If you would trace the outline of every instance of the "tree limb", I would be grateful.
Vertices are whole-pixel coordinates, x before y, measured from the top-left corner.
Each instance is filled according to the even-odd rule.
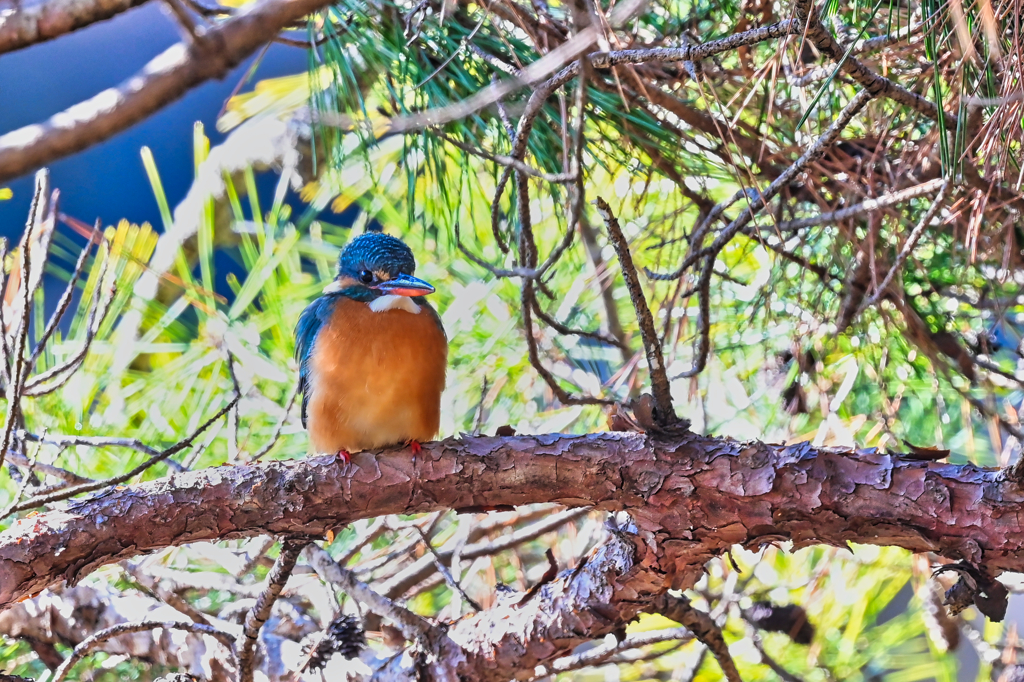
[[[843,546],[848,542],[892,545],[985,564],[990,571],[1024,570],[1024,523],[1014,512],[1024,492],[994,469],[900,460],[896,455],[796,445],[745,444],[691,434],[655,442],[640,434],[608,433],[577,436],[464,437],[425,445],[414,461],[407,449],[356,454],[350,467],[341,467],[332,456],[248,466],[219,467],[106,491],[100,497],[72,502],[65,509],[23,519],[0,534],[0,605],[8,605],[62,579],[74,581],[103,564],[173,545],[271,533],[320,535],[342,523],[394,513],[420,513],[438,509],[549,502],[631,512],[641,530],[643,563],[659,571],[664,587],[684,587],[702,573],[702,565],[737,542],[752,547],[791,539],[797,547],[821,543]]]
[[[48,121],[24,127],[0,137],[0,182],[7,181],[33,169],[107,139],[147,117],[207,80],[221,78],[260,47],[274,38],[280,30],[325,5],[325,0],[256,0],[243,11],[208,30],[201,38],[188,45],[179,42],[149,62],[140,72],[117,87],[111,88],[52,117]]]
[[[0,54],[16,51],[32,45],[50,40],[97,22],[109,19],[143,3],[147,0],[48,0],[38,5],[15,4],[16,10],[0,13]]]

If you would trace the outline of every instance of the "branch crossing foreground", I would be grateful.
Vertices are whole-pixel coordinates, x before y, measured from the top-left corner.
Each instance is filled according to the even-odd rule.
[[[616,530],[572,571],[565,571],[530,599],[509,599],[460,621],[435,642],[432,664],[442,678],[455,674],[494,681],[560,656],[584,641],[613,632],[654,604],[666,588],[687,589],[701,577],[705,563],[737,544],[750,548],[791,540],[795,549],[814,544],[845,546],[850,542],[897,546],[916,552],[928,552],[993,573],[1024,570],[1024,529],[1017,513],[1024,491],[1000,471],[973,466],[916,461],[874,451],[736,441],[690,434],[657,440],[643,434],[614,432],[597,434],[454,438],[425,445],[414,461],[408,448],[355,455],[349,466],[326,456],[248,466],[217,467],[108,491],[20,521],[0,535],[0,602],[6,607],[63,579],[73,583],[98,567],[172,545],[264,534],[322,536],[346,522],[388,514],[547,502],[629,512],[633,526]]]

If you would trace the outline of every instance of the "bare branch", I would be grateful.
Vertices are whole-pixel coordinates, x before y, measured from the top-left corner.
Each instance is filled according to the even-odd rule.
[[[251,461],[256,462],[271,451],[278,441],[285,426],[291,417],[291,411],[297,399],[299,392],[297,386],[292,392],[288,402],[284,408],[284,412],[279,420],[266,444],[257,452],[252,456]]]
[[[11,52],[70,33],[90,24],[109,19],[133,7],[143,4],[147,0],[47,0],[39,4],[20,3],[13,6],[17,9],[5,11],[0,20],[0,54]]]
[[[96,633],[79,644],[61,666],[54,674],[53,682],[63,682],[74,665],[86,655],[95,649],[104,642],[116,636],[155,629],[177,629],[192,633],[211,636],[222,642],[232,650],[234,642],[230,635],[211,626],[187,621],[175,622],[143,621],[139,622],[119,624]]]
[[[66,483],[74,484],[91,483],[93,479],[79,475],[65,469],[36,461],[35,470],[42,474],[54,477]],[[7,455],[7,461],[18,466],[29,466],[29,460],[25,455],[15,450],[8,450]],[[22,431],[18,431],[18,437],[21,438]]]
[[[472,560],[480,557],[496,555],[502,552],[556,530],[565,524],[583,516],[590,512],[589,508],[565,509],[510,534],[492,541],[483,541],[468,545],[462,550],[461,557],[465,560]],[[405,595],[411,588],[429,577],[433,573],[434,563],[430,557],[422,557],[400,572],[379,584],[380,593],[389,598],[396,599]],[[471,530],[469,538],[472,542],[477,535],[481,537],[490,529],[483,525],[478,525]],[[439,549],[438,553],[442,561],[447,562],[454,557],[454,549]]]
[[[898,204],[940,189],[946,181],[944,178],[937,178],[900,190],[896,191],[830,212],[802,218],[761,226],[765,229],[775,230],[779,232],[791,232],[808,227],[831,224],[859,215]]]
[[[617,654],[633,649],[669,641],[684,643],[694,638],[693,633],[687,627],[678,627],[639,633],[628,636],[620,642],[613,644],[604,644],[574,655],[556,660],[543,668],[543,676],[555,675],[601,664],[607,661]]]
[[[472,607],[474,611],[478,612],[482,609],[478,602],[469,596],[445,564],[438,552],[433,546],[428,538],[421,528],[419,530],[423,543],[426,547],[430,556],[433,560],[435,566],[444,579],[447,585]],[[454,564],[455,557],[453,553],[452,558]]]
[[[686,596],[673,596],[664,594],[655,600],[650,610],[677,622],[689,629],[700,642],[707,646],[718,662],[728,682],[743,682],[730,654],[721,629],[708,614],[694,607]]]
[[[27,441],[44,443],[63,447],[74,446],[99,447],[116,447],[130,449],[151,456],[159,455],[161,451],[134,439],[97,436],[76,436],[53,434],[36,434],[21,430],[17,430],[18,437]]]
[[[7,408],[2,439],[0,443],[0,468],[2,468],[13,433],[21,414],[21,400],[25,382],[25,351],[30,324],[30,315],[32,308],[32,264],[31,253],[34,248],[33,238],[40,225],[42,213],[45,209],[45,201],[49,192],[49,172],[44,169],[37,173],[35,179],[35,190],[21,247],[20,278],[15,294],[23,297],[20,323],[11,330],[14,339],[10,351],[12,355],[6,359],[9,365],[9,380],[6,393]],[[6,305],[6,289],[3,293],[4,301],[0,301],[0,305]],[[0,333],[6,336],[9,330],[5,328],[0,328]],[[14,283],[8,279],[7,285],[10,286]],[[43,263],[38,263],[37,267],[42,268]]]
[[[116,88],[109,89],[54,116],[44,123],[31,125],[0,136],[0,182],[17,177],[27,171],[91,146],[144,119],[207,80],[219,78],[276,36],[281,29],[323,6],[326,0],[256,0],[236,15],[209,30],[203,40],[187,45],[179,43],[154,59],[137,74]]]
[[[39,339],[28,362],[28,367],[30,371],[45,348],[46,344],[55,331],[71,303],[78,282],[82,274],[96,236],[103,234],[100,230],[100,223],[98,219],[87,243],[83,248],[76,263],[70,279],[45,329]]]
[[[37,460],[41,449],[41,445],[37,444],[28,460],[27,468],[23,475],[22,479],[14,496],[6,507],[0,511],[0,521],[6,519],[16,505],[23,499],[25,491],[33,477],[32,475],[37,464]]]
[[[390,619],[402,632],[407,639],[415,640],[421,637],[443,637],[429,621],[396,604],[389,599],[375,592],[370,586],[356,578],[354,574],[341,566],[324,550],[316,545],[310,544],[306,551],[307,559],[322,579],[329,584],[336,584],[352,598],[363,604],[374,613]]]
[[[864,301],[854,317],[856,317],[869,307],[876,304],[885,293],[897,272],[902,268],[903,264],[912,252],[921,236],[937,212],[943,207],[946,195],[951,183],[947,178],[941,186],[931,205],[912,231],[903,247],[887,273],[871,297]]]
[[[611,208],[603,198],[597,197],[594,202],[606,224],[611,242],[617,254],[626,285],[637,316],[646,353],[652,384],[652,391],[655,402],[656,420],[663,426],[670,426],[679,421],[672,404],[671,391],[661,345],[648,304],[643,293],[627,241]]]
[[[699,340],[696,358],[691,369],[681,373],[680,377],[695,376],[704,370],[710,351],[710,281],[714,271],[713,266],[717,256],[729,241],[738,233],[786,186],[811,163],[821,157],[829,146],[838,139],[842,131],[873,97],[869,90],[861,90],[844,108],[825,132],[812,143],[800,158],[790,166],[764,190],[750,201],[748,207],[724,228],[708,247],[691,252],[676,271],[666,274],[646,272],[653,279],[674,279],[681,276],[686,269],[699,259],[703,258],[704,264],[697,286],[701,314],[699,322]]]
[[[268,576],[266,587],[246,616],[242,633],[237,642],[238,668],[238,682],[252,682],[254,673],[255,652],[259,631],[268,618],[303,549],[311,541],[307,538],[298,538],[290,537],[283,540],[279,556]]]
[[[191,446],[195,439],[214,423],[222,417],[234,406],[239,398],[235,397],[224,407],[208,420],[199,426],[197,430],[184,439],[160,452],[127,473],[107,479],[63,489],[57,492],[32,498],[16,506],[11,512],[20,511],[37,507],[73,497],[77,495],[115,486],[129,480],[159,462]]]

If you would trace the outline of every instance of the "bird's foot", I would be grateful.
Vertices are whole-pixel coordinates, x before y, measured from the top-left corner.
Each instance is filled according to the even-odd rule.
[[[407,442],[407,444],[411,449],[414,456],[420,454],[423,449],[421,444],[415,439],[412,439]]]
[[[337,452],[336,456],[344,465],[348,465],[351,461],[351,454],[346,450],[342,449]]]

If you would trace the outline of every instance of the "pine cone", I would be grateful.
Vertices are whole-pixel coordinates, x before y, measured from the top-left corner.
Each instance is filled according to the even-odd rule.
[[[365,634],[358,618],[351,615],[340,615],[331,622],[324,633],[320,637],[318,642],[312,639],[304,645],[303,653],[309,659],[303,669],[322,670],[334,654],[339,654],[348,659],[357,657],[366,644]]]

